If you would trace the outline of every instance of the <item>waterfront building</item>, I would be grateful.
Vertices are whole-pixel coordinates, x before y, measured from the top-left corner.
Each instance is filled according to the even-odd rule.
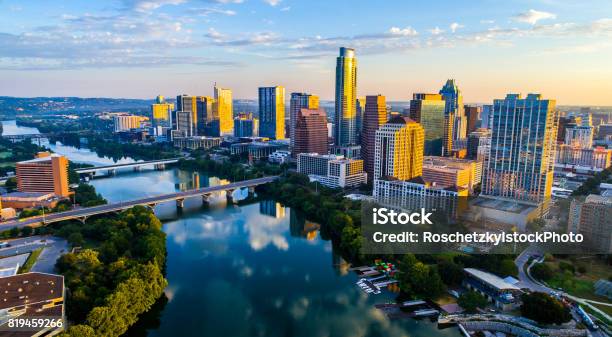
[[[254,137],[258,136],[259,126],[259,120],[253,117],[252,113],[239,113],[234,120],[234,137]]]
[[[34,192],[53,193],[58,196],[62,197],[66,197],[70,195],[68,183],[68,159],[64,156],[48,153],[50,152],[42,152],[37,155],[35,159],[16,163],[17,190],[21,192]]]
[[[498,99],[494,102],[491,149],[485,165],[483,180],[482,193],[486,195],[524,201],[538,204],[550,198],[552,185],[556,145],[557,127],[557,117],[554,100],[543,100],[539,94],[529,94],[524,100],[519,94],[508,94],[505,99]]]
[[[470,268],[464,268],[465,276],[463,285],[468,289],[479,293],[486,298],[488,302],[493,303],[498,308],[505,311],[513,310],[518,308],[520,304],[520,296],[523,292],[517,286],[496,275],[478,269]]]
[[[481,108],[480,106],[470,105],[465,105],[464,108],[467,124],[467,134],[469,134],[477,129],[478,125],[479,118],[481,113]]]
[[[298,117],[299,112],[303,109],[310,109],[314,110],[319,109],[319,96],[313,95],[306,93],[291,93],[290,102],[290,122],[289,124],[290,128],[289,135],[292,148],[295,144],[295,129]]]
[[[364,169],[368,176],[368,181],[373,181],[374,173],[374,164],[376,137],[376,132],[387,121],[386,104],[385,96],[379,95],[374,96],[367,96],[365,99],[365,111],[363,115],[363,125],[361,135],[361,157],[364,161]]]
[[[314,153],[302,153],[298,155],[298,172],[308,175],[311,181],[317,181],[323,185],[332,188],[341,188],[358,186],[367,182],[367,175],[363,170],[363,160],[357,159],[344,158],[340,156],[330,155],[322,155]]]
[[[449,144],[443,144],[445,140],[448,142],[450,138],[444,133],[449,131],[447,126],[448,121],[445,115],[445,110],[446,104],[441,94],[436,94],[416,93],[410,102],[409,117],[413,120],[421,124],[425,133],[425,155],[443,155],[443,148],[450,150]]]
[[[300,153],[311,153],[328,154],[327,124],[327,119],[325,111],[321,109],[310,109],[302,108],[298,113],[294,130],[293,157],[295,157]]]
[[[276,151],[281,150],[289,150],[289,145],[288,141],[282,140],[278,141],[272,140],[268,141],[264,141],[260,138],[261,139],[248,142],[236,143],[230,145],[230,153],[233,155],[237,155],[247,153],[250,160],[258,160],[266,158],[271,154]]]
[[[602,254],[608,254],[612,253],[612,223],[610,220],[612,217],[612,197],[591,194],[584,199],[574,198],[570,205],[570,216],[568,220],[568,232],[581,233],[587,246],[593,253]]]
[[[562,144],[557,147],[555,168],[561,171],[573,171],[578,173],[591,174],[597,173],[611,166],[612,157],[612,149],[607,149],[603,147],[587,148]]]
[[[402,180],[408,180],[422,175],[424,140],[424,129],[420,124],[407,117],[397,116],[390,120],[375,132],[374,179],[387,176]]]
[[[148,120],[148,118],[143,116],[132,115],[126,114],[118,114],[113,116],[114,128],[114,132],[118,132],[129,131],[133,129],[137,129],[141,127],[141,123]]]
[[[565,139],[564,143],[573,147],[587,148],[591,148],[593,145],[594,127],[592,126],[574,125],[576,126],[566,127],[565,132]]]
[[[349,146],[357,144],[357,133],[358,135],[356,116],[356,108],[357,98],[356,94],[357,76],[357,60],[355,56],[355,50],[350,48],[341,47],[339,56],[337,57],[335,87],[335,107],[334,128],[335,146]]]
[[[474,159],[481,162],[484,162],[489,153],[491,145],[491,141],[492,133],[490,129],[483,128],[479,128],[469,134],[467,142],[467,159]]]
[[[285,89],[281,86],[277,86],[273,87],[259,87],[259,117],[260,121],[259,126],[259,136],[280,140],[285,138]]]
[[[174,104],[166,102],[163,96],[159,95],[156,98],[155,103],[151,105],[151,116],[152,126],[155,127],[159,126],[166,127],[171,127],[171,120],[172,112],[174,109]]]
[[[219,137],[195,136],[191,137],[175,137],[173,140],[173,145],[178,148],[195,150],[196,149],[208,149],[220,146],[222,139]]]
[[[215,82],[214,89],[214,104],[213,102],[214,115],[218,117],[219,123],[219,136],[224,135],[231,135],[233,127],[233,104],[232,93],[231,89],[223,88],[218,87]]]

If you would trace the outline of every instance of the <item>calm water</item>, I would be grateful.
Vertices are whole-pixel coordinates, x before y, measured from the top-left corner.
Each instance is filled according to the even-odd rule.
[[[318,225],[304,220],[298,213],[271,200],[242,206],[226,206],[222,195],[217,197],[209,208],[203,208],[198,197],[187,201],[184,211],[178,213],[173,203],[158,205],[155,211],[164,223],[164,230],[167,234],[167,278],[170,284],[166,290],[168,301],[160,315],[160,327],[148,331],[148,336],[306,336],[310,337],[325,336],[461,336],[456,329],[439,330],[429,321],[402,320],[390,321],[372,305],[393,300],[394,294],[368,296],[355,285],[356,276],[347,271],[344,261],[335,255],[330,242],[322,240],[317,231]],[[94,179],[91,183],[109,201],[114,202],[183,189],[219,184],[225,182],[216,178],[175,169],[163,171],[124,172],[109,178]],[[66,155],[70,157],[83,151],[72,148]],[[239,199],[241,191],[234,196]]]

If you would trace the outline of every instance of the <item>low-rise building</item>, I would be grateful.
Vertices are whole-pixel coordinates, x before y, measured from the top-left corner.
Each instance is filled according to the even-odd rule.
[[[53,328],[43,327],[39,329],[28,330],[23,336],[43,336],[41,335],[50,336],[55,335],[64,330],[66,324],[64,310],[65,297],[64,278],[62,275],[58,275],[35,272],[28,272],[30,273],[20,274],[0,278],[0,329],[7,332],[7,326],[9,319],[22,317],[37,318],[47,318],[57,320],[62,320],[60,327]],[[42,330],[47,330],[44,334]]]
[[[268,161],[272,163],[281,164],[289,162],[291,158],[291,151],[277,150],[268,156]]]
[[[36,208],[41,207],[52,208],[56,206],[59,201],[67,199],[53,193],[37,192],[12,192],[0,196],[3,207],[20,210],[28,208]]]
[[[363,160],[346,158],[342,156],[332,155],[322,155],[315,153],[302,153],[298,155],[298,172],[308,175],[312,181],[317,181],[328,187],[335,188],[355,187],[367,183],[367,175],[363,170]]]
[[[208,149],[220,146],[222,139],[219,137],[217,137],[193,136],[195,137],[178,137],[173,139],[173,144],[175,147],[195,150],[196,149]]]
[[[468,289],[478,292],[486,298],[488,302],[492,303],[498,308],[505,311],[514,310],[520,305],[520,296],[522,292],[516,285],[507,282],[503,279],[495,275],[478,269],[470,268],[464,268],[465,276],[466,276],[462,284]]]

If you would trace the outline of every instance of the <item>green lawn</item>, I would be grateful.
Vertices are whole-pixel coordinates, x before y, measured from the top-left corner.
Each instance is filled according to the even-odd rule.
[[[561,288],[566,292],[572,295],[583,298],[604,302],[611,302],[608,298],[594,294],[594,283],[601,279],[608,279],[612,273],[610,267],[602,260],[594,258],[584,258],[576,257],[571,259],[565,259],[555,258],[555,260],[544,262],[550,266],[555,273],[555,276],[547,282],[551,287],[557,288]],[[582,274],[578,273],[574,274],[570,272],[560,270],[559,265],[562,261],[576,266],[581,265],[587,268],[586,273]]]
[[[42,252],[43,248],[39,248],[31,252],[24,264],[23,264],[19,270],[19,273],[28,273]]]
[[[12,152],[8,151],[2,151],[4,152],[0,152],[0,159],[4,159],[9,158],[12,156]]]

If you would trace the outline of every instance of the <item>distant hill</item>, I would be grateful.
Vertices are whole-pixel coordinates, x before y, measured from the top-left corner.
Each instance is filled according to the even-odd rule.
[[[9,119],[21,114],[38,116],[64,114],[78,114],[90,112],[111,111],[119,111],[138,112],[149,111],[149,107],[153,100],[113,98],[90,98],[68,97],[34,97],[28,98],[0,96],[0,118],[5,119]]]

